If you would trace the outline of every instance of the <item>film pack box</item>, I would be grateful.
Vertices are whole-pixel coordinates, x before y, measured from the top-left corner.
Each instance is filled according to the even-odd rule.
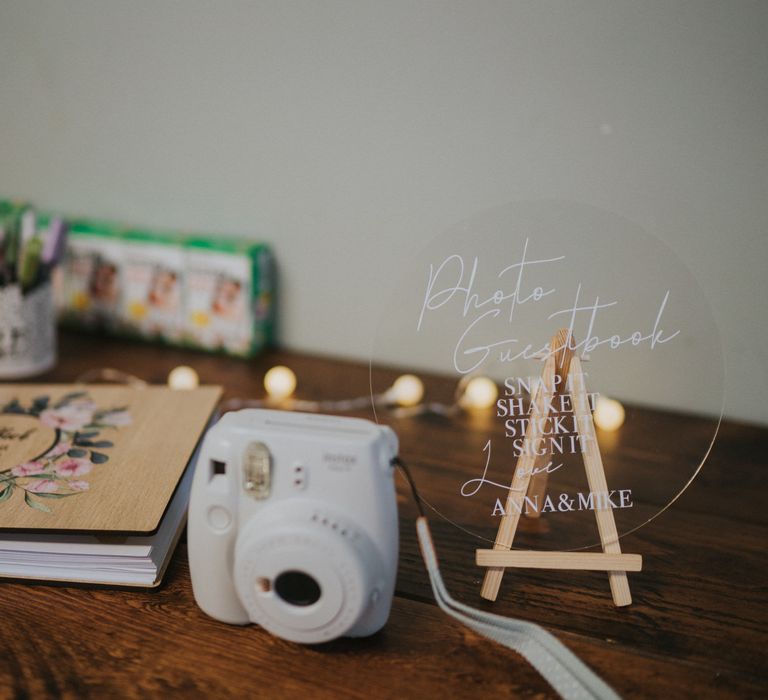
[[[61,320],[65,325],[91,329],[241,356],[251,356],[272,342],[274,326],[274,260],[267,245],[244,240],[133,229],[106,222],[87,219],[69,220],[70,237],[58,284],[57,295]]]

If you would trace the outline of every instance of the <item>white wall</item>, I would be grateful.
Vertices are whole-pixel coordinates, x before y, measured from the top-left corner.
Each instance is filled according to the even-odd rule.
[[[409,248],[479,211],[515,200],[544,197],[580,201],[618,213],[653,232],[686,257],[708,293],[725,339],[729,415],[767,422],[765,277],[768,260],[768,4],[759,1],[629,2],[188,2],[21,1],[0,3],[0,194],[27,197],[47,207],[152,225],[253,235],[273,242],[282,267],[282,340],[292,348],[366,358],[374,320],[371,312],[391,271]]]

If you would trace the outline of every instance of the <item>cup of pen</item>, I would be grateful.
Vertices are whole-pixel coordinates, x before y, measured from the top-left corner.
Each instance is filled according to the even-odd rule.
[[[52,219],[48,227],[38,229],[35,214],[30,208],[23,211],[0,211],[0,380],[20,379],[43,373],[56,363],[56,312],[53,293],[52,274],[63,252],[66,236],[66,227],[61,219]]]

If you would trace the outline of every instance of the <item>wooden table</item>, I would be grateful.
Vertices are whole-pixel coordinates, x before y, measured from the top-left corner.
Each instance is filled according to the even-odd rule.
[[[0,583],[0,697],[136,697],[177,695],[187,697],[483,697],[552,697],[551,688],[518,656],[479,637],[445,616],[435,605],[418,551],[413,525],[414,509],[401,482],[401,558],[393,610],[386,629],[369,639],[339,641],[318,647],[301,647],[272,637],[256,627],[235,628],[206,617],[193,603],[185,544],[178,546],[163,587],[153,593],[14,583]],[[644,555],[644,572],[629,575],[635,604],[622,610],[612,607],[605,574],[599,572],[507,571],[499,600],[492,605],[479,599],[481,572],[473,563],[476,543],[437,517],[431,520],[446,583],[453,596],[469,604],[540,623],[552,631],[624,697],[766,697],[766,544],[768,540],[768,509],[764,504],[768,430],[726,421],[702,474],[674,507],[646,527],[622,540],[623,550]],[[151,382],[164,382],[170,369],[180,364],[194,365],[204,382],[224,384],[227,397],[260,397],[263,372],[278,362],[290,365],[298,373],[302,398],[347,398],[368,392],[368,368],[363,365],[277,351],[250,362],[68,333],[62,336],[58,368],[38,380],[69,382],[93,367],[117,367]],[[442,459],[460,466],[466,457],[448,421],[424,417],[392,422],[401,437],[402,451],[412,462],[439,470]],[[647,413],[653,429],[674,431],[683,446],[701,432],[700,422],[690,417]],[[449,395],[452,388],[435,381],[428,386],[433,395]]]

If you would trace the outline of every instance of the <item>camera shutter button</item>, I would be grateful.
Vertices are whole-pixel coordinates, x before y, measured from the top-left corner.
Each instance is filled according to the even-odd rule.
[[[212,529],[218,532],[222,532],[228,529],[232,520],[230,512],[224,507],[219,505],[215,505],[210,507],[207,514],[208,516],[208,522]]]

